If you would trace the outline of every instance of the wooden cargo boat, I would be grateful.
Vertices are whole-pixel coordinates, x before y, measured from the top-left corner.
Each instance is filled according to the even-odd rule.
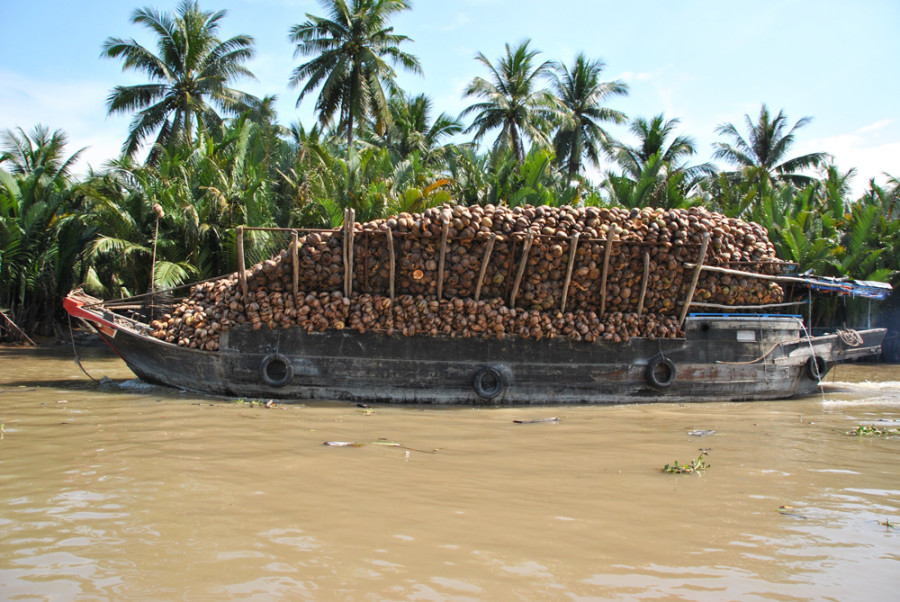
[[[576,342],[565,339],[466,339],[336,331],[310,333],[297,328],[285,330],[253,330],[249,324],[238,325],[222,336],[219,350],[212,352],[182,347],[150,337],[148,325],[116,314],[91,298],[73,292],[64,302],[70,314],[94,324],[101,336],[142,380],[199,392],[239,397],[429,404],[494,404],[499,405],[715,401],[780,399],[813,393],[826,373],[838,362],[878,355],[885,329],[847,330],[819,336],[807,336],[800,316],[703,314],[687,316],[683,338],[657,339],[633,338],[627,342]]]
[[[416,234],[393,231],[415,220],[402,218],[359,230],[350,211],[341,230],[321,231],[301,240],[294,229],[289,251],[248,271],[244,266],[243,231],[268,228],[238,229],[238,272],[198,292],[198,299],[221,293],[233,312],[225,325],[213,330],[203,327],[206,339],[188,340],[140,314],[124,315],[122,303],[104,303],[74,290],[65,301],[66,311],[92,325],[138,376],[147,381],[200,392],[239,397],[425,404],[546,404],[672,402],[781,399],[812,393],[835,363],[879,355],[886,329],[844,330],[810,337],[801,316],[752,313],[688,313],[692,311],[762,312],[782,309],[797,303],[766,303],[743,307],[710,302],[710,278],[749,278],[766,286],[784,283],[845,294],[857,292],[851,284],[771,273],[750,273],[708,263],[712,215],[701,210],[676,215],[688,236],[671,243],[620,239],[615,223],[598,240],[596,230],[536,234],[532,231],[498,234],[498,222],[514,223],[504,209],[494,213],[493,232],[481,220],[480,244],[450,228],[451,209],[444,209],[439,219]],[[479,302],[483,286],[503,281],[503,295],[494,299],[513,314],[526,283],[545,282],[550,271],[537,259],[550,257],[556,264],[556,296],[548,297],[554,316],[573,321],[571,294],[579,293],[578,303],[590,309],[594,322],[611,308],[631,307],[637,317],[648,315],[651,293],[654,307],[669,310],[661,334],[587,334],[520,336],[502,328],[475,336],[466,329],[459,338],[431,326],[428,332],[379,327],[373,322],[344,323],[348,315],[315,323],[296,311],[304,301],[300,270],[313,280],[321,265],[300,261],[304,253],[334,242],[324,261],[344,284],[343,293],[313,288],[347,306],[378,294],[384,309],[430,278],[433,297],[420,302],[450,313]],[[466,267],[470,273],[468,294],[451,294],[454,307],[446,304],[447,259],[453,250],[474,254],[477,246],[481,253]],[[732,221],[738,240],[749,241],[753,258],[772,254],[762,242],[764,232],[753,233]],[[615,305],[608,297],[609,282],[627,272],[638,295],[621,295]],[[651,288],[651,254],[668,287],[685,295],[680,303]],[[290,298],[293,316],[261,318],[269,294],[280,302]],[[603,210],[569,210],[570,223],[591,224]],[[644,209],[631,211],[636,229],[662,214]],[[885,297],[890,286],[870,283],[863,296]],[[376,266],[387,276],[380,285],[369,281]],[[706,272],[707,289],[698,295],[702,272]],[[720,232],[712,243],[724,249]]]

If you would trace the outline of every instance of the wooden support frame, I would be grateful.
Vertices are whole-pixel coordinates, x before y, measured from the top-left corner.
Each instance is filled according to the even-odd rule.
[[[238,261],[238,277],[242,293],[242,301],[246,307],[249,303],[248,286],[245,262],[244,249],[244,243],[243,234],[244,230],[243,226],[238,226],[236,230],[236,237]]]
[[[355,211],[352,209],[346,209],[344,215],[344,266],[345,270],[344,285],[344,296],[349,298],[352,294],[353,288],[354,248],[354,233]]]
[[[519,289],[527,264],[528,258],[534,239],[534,234],[529,231],[524,241],[522,255],[513,286],[510,298],[510,307],[514,308]]]
[[[601,276],[601,293],[600,316],[605,315],[606,308],[607,288],[607,282],[609,263],[612,250],[617,231],[617,225],[611,224],[608,231]]]
[[[690,285],[682,309],[679,320],[679,329],[682,328],[693,299],[706,256],[707,251],[710,238],[710,233],[706,232],[703,236],[698,256],[698,261],[694,268]]]
[[[490,238],[488,239],[482,260],[475,292],[474,299],[475,301],[479,301],[486,272],[497,236],[496,234],[491,234]]]
[[[395,300],[395,284],[396,270],[395,249],[393,233],[392,229],[388,228],[386,231],[389,256],[389,296],[392,302]]]
[[[447,244],[449,236],[450,220],[448,216],[444,215],[442,218],[442,232],[440,245],[438,271],[437,278],[437,299],[440,301],[443,297],[443,288],[445,261],[447,248]]]
[[[643,273],[638,305],[637,310],[638,316],[642,315],[644,307],[644,303],[649,280],[650,264],[650,257],[649,252],[644,251],[643,256]]]
[[[565,313],[569,290],[571,283],[572,277],[580,235],[580,232],[576,232],[569,238],[569,254],[567,268],[562,290],[562,295],[560,305],[560,311]]]
[[[299,246],[298,233],[295,229],[292,233],[291,251],[292,253],[292,277],[293,293],[295,301],[299,293]]]

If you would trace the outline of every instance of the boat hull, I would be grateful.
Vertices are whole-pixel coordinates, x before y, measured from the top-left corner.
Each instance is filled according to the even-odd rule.
[[[689,317],[684,338],[664,339],[633,338],[627,342],[577,342],[564,338],[533,340],[507,336],[502,339],[405,336],[343,330],[312,333],[297,328],[253,330],[249,324],[238,325],[221,336],[219,351],[207,352],[162,342],[141,331],[138,325],[83,310],[80,316],[100,326],[102,335],[139,377],[147,381],[200,392],[244,398],[278,398],[286,401],[331,400],[416,404],[477,405],[534,405],[763,400],[788,398],[815,392],[819,381],[836,362],[879,354],[884,329],[853,331],[853,338],[836,334],[805,338],[798,319],[782,317]]]

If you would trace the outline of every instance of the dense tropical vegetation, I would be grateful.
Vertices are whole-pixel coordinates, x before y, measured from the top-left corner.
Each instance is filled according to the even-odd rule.
[[[106,297],[140,294],[234,271],[237,226],[330,227],[340,225],[344,208],[354,208],[360,221],[441,204],[561,204],[682,207],[699,205],[766,226],[781,258],[823,275],[900,282],[900,180],[889,176],[885,186],[870,182],[864,195],[852,199],[848,183],[854,170],[841,171],[825,152],[791,157],[790,150],[808,117],[791,125],[785,113],[762,106],[758,117],[744,116],[743,130],[730,122],[719,127],[713,158],[726,164],[725,170],[694,161],[699,152],[691,136],[678,132],[677,117],[630,117],[610,105],[629,92],[623,83],[602,81],[603,61],[579,54],[570,65],[546,59],[527,40],[508,46],[496,61],[478,53],[465,94],[472,102],[459,117],[438,113],[428,97],[398,88],[394,66],[421,73],[418,58],[400,47],[412,40],[393,31],[389,18],[410,7],[404,0],[324,0],[325,17],[310,14],[287,32],[303,62],[286,83],[301,88],[297,102],[316,94],[317,123],[280,125],[270,97],[257,99],[232,87],[239,77],[253,77],[244,65],[253,52],[253,39],[245,34],[221,41],[216,34],[225,12],[203,12],[195,1],[185,0],[171,16],[146,7],[135,11],[132,21],[158,36],[156,54],[132,40],[109,38],[103,45],[103,55],[147,76],[149,84],[114,87],[109,96],[107,111],[134,115],[120,155],[98,170],[76,177],[70,171],[80,152],[69,153],[66,134],[41,125],[5,131],[0,139],[0,308],[29,333],[50,334],[61,319],[61,297],[79,283],[90,293]],[[269,250],[266,238],[248,242],[248,260],[258,260]],[[822,309],[824,318],[843,319],[855,309],[836,303]],[[619,142],[606,127],[626,123],[635,143]]]

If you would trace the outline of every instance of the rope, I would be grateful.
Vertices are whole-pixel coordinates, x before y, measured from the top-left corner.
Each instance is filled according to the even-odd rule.
[[[100,384],[101,381],[98,380],[89,374],[83,366],[79,357],[77,351],[75,344],[74,335],[72,324],[71,315],[68,315],[68,323],[71,341],[76,363],[84,374],[89,378],[96,383]]]
[[[857,330],[850,329],[841,329],[836,332],[843,343],[850,347],[857,347],[863,344],[863,339]]]

